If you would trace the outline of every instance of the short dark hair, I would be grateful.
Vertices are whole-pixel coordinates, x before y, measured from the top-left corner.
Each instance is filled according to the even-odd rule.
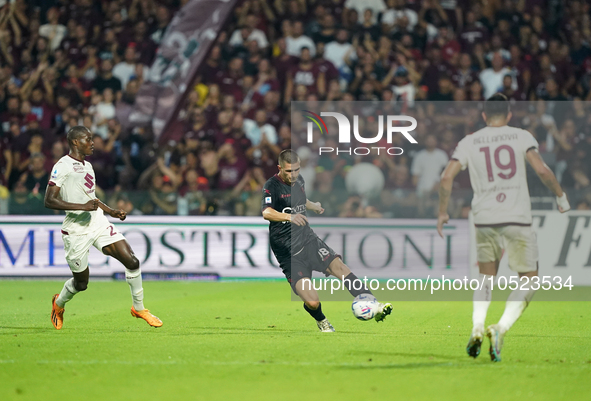
[[[83,136],[87,135],[90,131],[87,127],[79,125],[80,126],[75,126],[70,129],[67,134],[67,139],[69,143]]]
[[[278,159],[278,163],[282,166],[286,164],[286,163],[291,164],[295,163],[300,162],[300,158],[296,152],[290,149],[286,149],[281,152]]]
[[[486,115],[487,119],[493,117],[499,116],[503,117],[507,117],[509,110],[509,103],[508,99],[504,94],[500,93],[496,93],[487,99],[484,106],[484,112]]]

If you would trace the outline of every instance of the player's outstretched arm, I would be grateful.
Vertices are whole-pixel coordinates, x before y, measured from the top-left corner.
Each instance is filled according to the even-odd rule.
[[[307,217],[301,214],[294,214],[282,213],[277,211],[270,207],[268,207],[263,210],[262,214],[265,220],[275,222],[290,222],[295,224],[299,226],[304,226],[307,222]]]
[[[533,148],[528,150],[525,157],[543,183],[552,191],[556,198],[559,210],[562,214],[571,208],[567,198],[551,169],[547,166],[541,157],[537,149]]]
[[[323,209],[320,202],[313,202],[307,199],[306,202],[306,209],[314,211],[317,214],[323,214],[324,212],[324,207]]]
[[[44,206],[47,208],[57,210],[71,210],[92,211],[97,210],[99,204],[99,200],[97,199],[90,200],[84,204],[80,204],[67,202],[63,200],[59,197],[60,188],[56,185],[48,185],[45,195],[44,202]]]
[[[452,159],[448,164],[442,174],[439,189],[439,210],[437,226],[437,230],[440,236],[443,238],[443,225],[448,222],[449,218],[447,211],[452,189],[453,182],[458,173],[461,171],[461,164],[459,161]]]
[[[117,210],[110,208],[110,207],[99,200],[98,206],[106,213],[112,217],[114,218],[118,218],[122,221],[125,220],[126,216],[126,212],[125,211],[121,209]]]

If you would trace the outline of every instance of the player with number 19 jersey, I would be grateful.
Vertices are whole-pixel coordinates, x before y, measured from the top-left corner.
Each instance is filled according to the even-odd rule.
[[[473,189],[472,212],[474,217],[476,254],[481,285],[474,289],[472,319],[472,331],[466,349],[468,356],[476,358],[480,353],[484,335],[490,338],[489,354],[493,362],[500,362],[505,334],[519,318],[532,299],[537,289],[529,283],[538,280],[539,258],[536,233],[532,228],[531,202],[527,182],[526,160],[547,188],[556,195],[559,209],[562,213],[570,209],[566,195],[552,172],[544,162],[538,151],[538,143],[530,132],[507,125],[512,116],[507,98],[504,94],[498,93],[486,100],[482,116],[488,126],[460,140],[448,165],[442,175],[439,191],[439,209],[437,227],[439,235],[443,238],[443,226],[449,219],[447,211],[454,179],[460,171],[468,168]],[[519,285],[509,295],[504,312],[497,324],[489,325],[485,330],[485,322],[501,260],[505,254],[509,269],[519,275]]]
[[[508,126],[494,127],[489,126],[463,138],[458,144],[451,158],[460,162],[463,171],[469,166],[469,173],[474,195],[472,202],[472,209],[475,225],[487,225],[510,224],[528,225],[532,223],[531,205],[526,175],[526,154],[528,150],[538,148],[538,142],[528,131]]]

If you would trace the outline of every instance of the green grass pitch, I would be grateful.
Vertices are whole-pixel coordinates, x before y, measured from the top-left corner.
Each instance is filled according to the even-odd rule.
[[[321,333],[299,302],[290,301],[289,286],[283,281],[216,282],[145,282],[145,304],[165,323],[161,329],[150,328],[144,321],[130,317],[130,295],[126,282],[91,282],[87,291],[78,295],[67,305],[64,329],[54,330],[49,319],[51,296],[62,288],[62,281],[0,281],[0,400],[140,400],[282,400],[525,400],[588,400],[591,389],[591,302],[538,302],[534,301],[506,337],[502,363],[492,363],[487,355],[488,339],[479,358],[473,360],[466,355],[465,348],[471,327],[471,302],[395,302],[393,314],[383,323],[357,321],[352,315],[349,302],[323,302],[323,310],[337,331],[333,333]],[[492,302],[487,323],[498,320],[504,307],[504,302]]]

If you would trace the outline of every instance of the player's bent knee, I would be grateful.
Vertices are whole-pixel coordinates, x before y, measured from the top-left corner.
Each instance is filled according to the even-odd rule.
[[[132,256],[126,267],[127,269],[132,270],[136,270],[140,268],[140,263],[136,256]]]
[[[333,260],[329,266],[328,272],[334,276],[338,278],[344,277],[348,276],[351,272],[351,271],[347,265],[338,257]]]
[[[84,291],[86,290],[88,286],[88,282],[86,281],[80,281],[74,280],[74,288],[78,291]]]
[[[304,302],[309,309],[316,310],[320,305],[320,301],[306,301]]]

